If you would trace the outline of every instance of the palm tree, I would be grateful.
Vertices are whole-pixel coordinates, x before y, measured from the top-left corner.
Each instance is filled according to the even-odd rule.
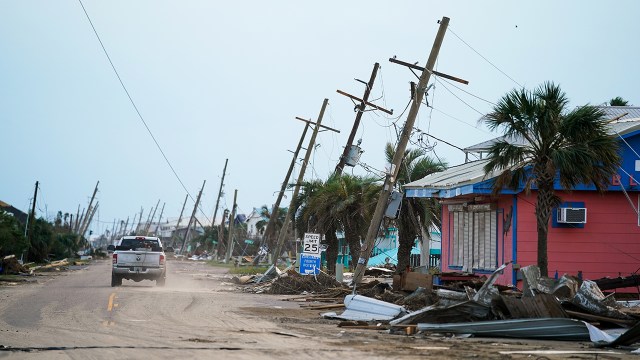
[[[331,176],[309,200],[307,206],[306,222],[311,220],[315,227],[324,231],[328,241],[335,241],[337,246],[337,240],[334,236],[337,230],[343,230],[352,257],[360,253],[360,242],[365,236],[380,190],[380,185],[376,178],[349,175]],[[337,256],[337,247],[327,254],[327,262],[332,268]]]
[[[440,204],[434,199],[404,198],[402,204],[400,215],[397,221],[398,229],[398,248],[397,259],[398,261],[397,272],[403,272],[410,263],[410,254],[416,238],[421,238],[423,233],[429,234],[428,229],[432,226],[437,228],[441,228],[441,221]],[[426,151],[422,149],[406,149],[397,177],[397,185],[403,185],[415,180],[422,178],[432,173],[439,172],[446,169],[447,164],[433,159],[426,155]],[[395,149],[391,143],[386,143],[385,154],[388,161],[391,162],[395,153]],[[424,229],[428,230],[423,232]]]
[[[511,91],[505,95],[487,116],[485,120],[490,129],[502,128],[505,136],[491,146],[484,170],[488,173],[496,171],[501,173],[495,179],[493,186],[494,195],[505,187],[516,188],[523,185],[527,195],[535,184],[538,190],[535,210],[538,236],[537,263],[543,276],[548,276],[547,244],[548,240],[548,224],[552,209],[561,202],[554,190],[554,181],[558,176],[561,187],[568,190],[579,184],[593,184],[598,191],[605,191],[611,175],[617,172],[620,161],[617,141],[607,134],[607,122],[602,111],[597,108],[586,105],[567,112],[568,99],[557,85],[547,82],[532,92],[524,89]],[[524,145],[510,143],[509,139],[524,139]]]
[[[612,106],[629,106],[629,105],[628,101],[619,96],[618,96],[614,98],[613,98],[609,101],[609,105]]]

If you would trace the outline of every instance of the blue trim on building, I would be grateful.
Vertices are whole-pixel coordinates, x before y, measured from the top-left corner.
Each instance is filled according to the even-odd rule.
[[[518,202],[518,196],[516,193],[513,197],[512,223],[511,229],[512,233],[512,283],[514,286],[517,285],[517,270],[513,269],[513,264],[517,264],[517,222],[518,214],[517,210]]]

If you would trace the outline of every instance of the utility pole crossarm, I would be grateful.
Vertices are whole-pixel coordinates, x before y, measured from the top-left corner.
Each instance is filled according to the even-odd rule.
[[[461,83],[467,85],[470,83],[466,80],[462,79],[443,73],[433,70],[427,70],[431,73],[437,76],[444,78]],[[405,66],[410,68],[413,69],[421,71],[425,71],[425,68],[420,66],[399,60],[395,58],[389,58],[390,62]]]
[[[299,117],[296,117],[296,119],[307,123],[311,125],[318,125],[318,124],[310,120]],[[320,128],[322,128],[339,133],[340,133],[340,131],[336,129],[323,125],[319,124]]]
[[[393,110],[389,110],[381,107],[377,105],[364,100],[345,92],[341,90],[335,90],[340,94],[346,96],[354,100],[356,100],[369,106],[370,106],[375,109],[378,110],[382,111],[390,115],[393,115]],[[364,109],[361,110],[364,111]]]

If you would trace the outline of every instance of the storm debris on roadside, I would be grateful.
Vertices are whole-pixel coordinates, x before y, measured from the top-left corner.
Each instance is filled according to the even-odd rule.
[[[317,275],[301,275],[291,268],[281,273],[276,267],[277,275],[261,284],[255,284],[255,279],[261,275],[237,278],[236,283],[251,285],[249,291],[288,295],[302,295],[284,300],[300,302],[302,308],[317,311],[334,310],[338,312],[323,313],[322,317],[345,320],[338,325],[347,328],[386,331],[391,334],[413,334],[417,331],[426,334],[462,334],[478,336],[529,338],[556,340],[592,341],[595,346],[628,346],[640,341],[640,301],[616,301],[613,295],[604,295],[595,282],[568,275],[555,279],[540,276],[537,266],[528,266],[520,269],[523,281],[523,290],[496,284],[497,275],[505,269],[506,263],[487,278],[461,277],[462,281],[450,283],[446,286],[433,285],[431,275],[415,273],[395,275],[391,286],[391,276],[377,269],[371,273],[378,278],[366,277],[366,282],[359,284],[355,290],[339,282],[332,276],[322,272]]]

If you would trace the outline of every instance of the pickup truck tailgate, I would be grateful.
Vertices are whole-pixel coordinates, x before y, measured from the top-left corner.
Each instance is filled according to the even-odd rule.
[[[124,267],[128,266],[133,267],[160,267],[160,257],[161,253],[157,252],[137,251],[118,251],[117,260],[117,265],[120,267]]]

